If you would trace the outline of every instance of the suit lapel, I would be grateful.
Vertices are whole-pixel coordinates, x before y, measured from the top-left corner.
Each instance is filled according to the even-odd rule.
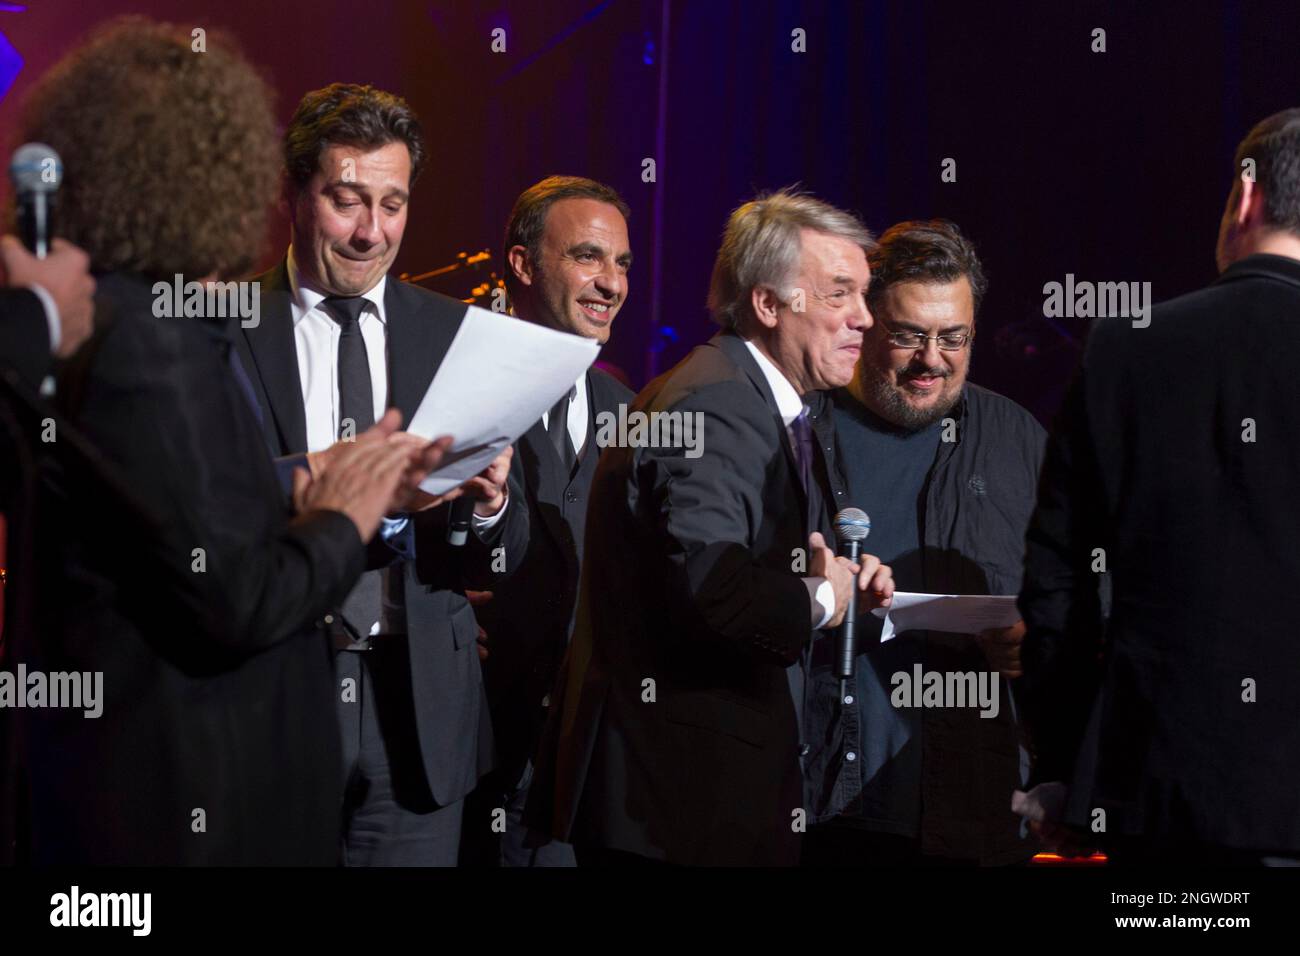
[[[720,333],[713,338],[710,343],[722,349],[744,372],[763,397],[777,425],[781,443],[791,478],[799,496],[802,510],[807,511],[807,497],[804,489],[797,458],[789,436],[789,430],[785,425],[773,394],[765,376],[742,338],[737,334],[729,330]]]
[[[409,424],[425,394],[459,327],[459,315],[452,321],[452,313],[457,303],[453,300],[427,299],[412,288],[390,276],[385,290],[385,314],[387,329],[389,384],[388,406],[398,408],[403,414],[403,428]],[[449,307],[445,316],[430,303],[442,301]]]
[[[291,294],[285,262],[281,261],[278,267],[258,277],[260,318],[259,325],[242,330],[269,413],[275,424],[282,450],[286,454],[299,454],[307,451],[307,435],[291,308]]]

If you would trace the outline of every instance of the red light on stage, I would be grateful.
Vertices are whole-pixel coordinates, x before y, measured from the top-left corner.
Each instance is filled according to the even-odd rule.
[[[1103,853],[1097,853],[1084,857],[1066,857],[1053,853],[1039,853],[1032,858],[1029,865],[1034,866],[1065,866],[1069,867],[1082,866],[1099,866],[1104,865],[1109,861]]]

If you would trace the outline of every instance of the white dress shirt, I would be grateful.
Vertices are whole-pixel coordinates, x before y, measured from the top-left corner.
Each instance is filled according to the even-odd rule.
[[[576,392],[568,407],[567,429],[575,452],[580,455],[587,437],[588,424],[590,413],[587,391],[587,370],[584,370],[575,383]],[[543,412],[543,426],[549,433],[549,410]]]
[[[775,365],[752,341],[744,340],[745,344],[761,370],[773,395],[793,449],[798,449],[797,439],[791,428],[792,422],[808,409],[798,392],[781,371]],[[815,629],[823,627],[834,616],[834,593],[830,582],[823,577],[803,577],[810,593],[810,612],[817,621]],[[820,617],[816,613],[817,609],[811,606],[812,601],[821,609]]]
[[[328,294],[313,288],[305,281],[296,265],[291,247],[287,262],[288,277],[292,295],[291,308],[300,381],[306,418],[308,451],[315,452],[327,448],[339,439],[339,390],[337,376],[338,352],[341,329],[338,322],[320,306]],[[375,422],[381,418],[387,406],[388,388],[388,367],[386,322],[384,299],[387,277],[383,275],[374,287],[361,295],[369,303],[359,318],[358,324],[366,349],[372,389]]]

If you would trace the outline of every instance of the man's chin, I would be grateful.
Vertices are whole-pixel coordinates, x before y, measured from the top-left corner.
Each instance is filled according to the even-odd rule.
[[[877,394],[877,400],[882,407],[881,417],[898,427],[914,431],[929,427],[947,415],[956,403],[956,395],[960,393],[960,388],[953,394],[938,394],[919,397],[904,387],[895,386]]]
[[[329,278],[332,287],[337,295],[350,296],[361,295],[373,287],[386,272],[384,268],[376,268],[375,262],[361,262],[343,259],[338,261],[330,271]]]

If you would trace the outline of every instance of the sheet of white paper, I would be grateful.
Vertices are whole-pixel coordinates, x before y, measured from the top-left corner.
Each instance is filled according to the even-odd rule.
[[[412,433],[430,439],[449,434],[456,440],[443,464],[423,481],[420,488],[432,495],[445,493],[482,471],[493,459],[538,421],[596,358],[600,346],[593,340],[549,329],[506,315],[470,305],[447,353],[407,429]]]
[[[961,633],[977,633],[985,629],[1011,626],[1020,619],[1015,596],[959,595],[930,594],[910,592],[895,592],[890,607],[872,609],[873,614],[884,619],[881,642],[892,639],[897,633],[910,630],[928,630]]]

